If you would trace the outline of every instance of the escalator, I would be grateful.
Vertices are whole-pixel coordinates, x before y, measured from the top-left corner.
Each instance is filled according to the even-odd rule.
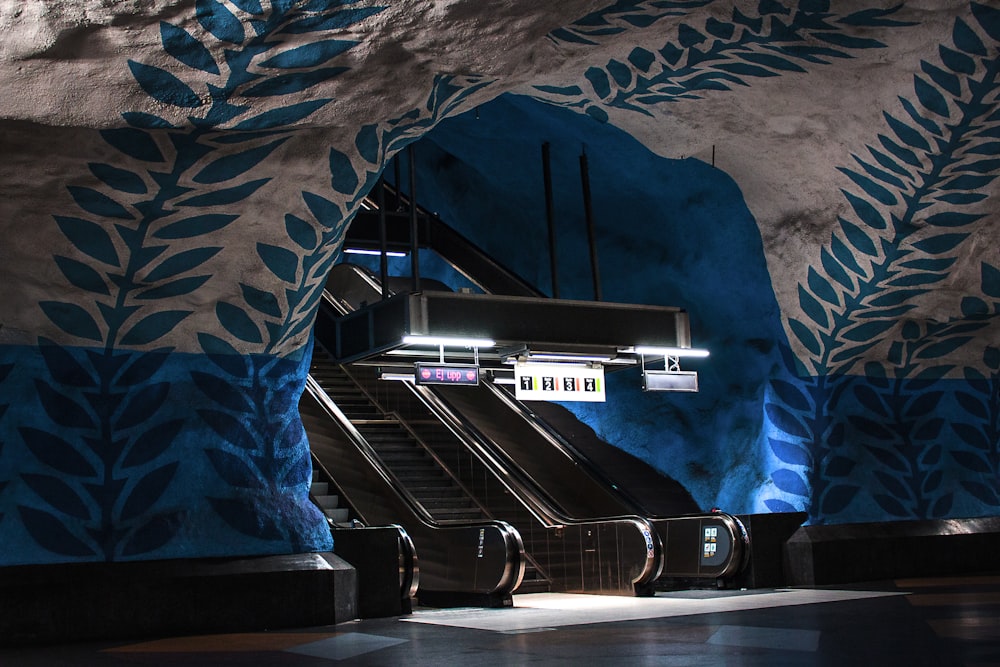
[[[350,513],[352,523],[372,526],[401,525],[412,542],[419,561],[419,599],[426,604],[453,605],[510,606],[512,593],[524,575],[523,545],[517,532],[506,522],[474,519],[480,514],[452,505],[434,507],[430,493],[424,494],[420,489],[432,489],[448,496],[448,480],[425,478],[418,451],[406,452],[405,432],[389,420],[367,413],[361,396],[349,390],[349,383],[324,358],[321,348],[314,353],[314,368],[298,406],[317,466],[330,476],[340,498]],[[356,426],[323,387],[323,383],[342,399],[350,412],[364,411],[371,419],[357,418],[360,423]],[[353,395],[354,405],[347,400],[346,392]],[[418,483],[409,489],[404,480]]]

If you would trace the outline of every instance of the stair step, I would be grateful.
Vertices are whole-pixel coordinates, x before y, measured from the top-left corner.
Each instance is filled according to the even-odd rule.
[[[322,496],[316,496],[315,500],[319,507],[325,510],[330,509],[336,509],[339,505],[339,495],[324,495]]]
[[[348,508],[335,508],[333,509],[324,509],[324,514],[335,522],[338,523],[346,523],[350,520]]]

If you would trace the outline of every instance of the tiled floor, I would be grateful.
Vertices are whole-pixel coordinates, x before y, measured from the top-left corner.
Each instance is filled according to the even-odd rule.
[[[0,667],[176,666],[321,667],[325,665],[459,665],[470,667],[497,665],[751,665],[755,666],[808,665],[1000,666],[1000,576],[905,580],[833,589],[803,589],[675,592],[644,599],[550,594],[516,596],[514,609],[420,609],[407,617],[350,622],[328,627],[258,633],[219,635],[0,650]]]

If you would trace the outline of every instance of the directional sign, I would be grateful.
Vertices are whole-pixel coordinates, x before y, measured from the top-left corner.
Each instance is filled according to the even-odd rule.
[[[604,374],[603,366],[594,367],[564,364],[550,364],[520,363],[515,366],[515,397],[520,400],[574,401],[601,402],[606,401]]]
[[[468,385],[475,386],[479,384],[479,367],[475,365],[455,364],[437,364],[419,362],[415,363],[415,383],[419,385]]]

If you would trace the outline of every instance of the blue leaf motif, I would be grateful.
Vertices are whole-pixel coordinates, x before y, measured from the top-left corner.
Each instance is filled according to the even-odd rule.
[[[93,388],[98,386],[98,380],[86,369],[64,348],[45,338],[40,338],[38,349],[42,356],[49,374],[60,384],[68,386],[86,388]]]
[[[938,115],[946,118],[950,115],[947,101],[941,93],[919,76],[914,75],[914,86],[916,94],[922,105],[930,111]]]
[[[1000,268],[996,267],[985,262],[981,262],[981,280],[983,293],[991,297],[1000,299]]]
[[[885,404],[880,395],[871,388],[865,385],[857,384],[853,386],[853,391],[855,395],[861,402],[864,407],[873,412],[884,417],[889,417],[890,413],[888,408]]]
[[[795,410],[805,411],[811,409],[811,404],[807,395],[797,387],[791,383],[781,380],[775,379],[770,381],[770,386],[777,396],[789,407]]]
[[[242,390],[227,380],[208,373],[192,371],[192,378],[199,389],[207,397],[224,408],[240,413],[253,411],[253,406],[249,399]]]
[[[270,110],[244,120],[237,124],[234,129],[238,131],[268,129],[292,125],[304,119],[333,100],[329,98],[320,98]]]
[[[121,520],[126,521],[133,519],[146,513],[158,502],[169,486],[179,466],[179,462],[173,462],[156,469],[145,475],[136,483],[125,502],[121,512]]]
[[[253,451],[257,449],[257,439],[250,433],[242,422],[227,413],[215,410],[202,409],[197,411],[198,415],[211,427],[213,431],[227,442],[238,448]]]
[[[199,195],[178,202],[176,206],[203,207],[232,204],[243,200],[255,193],[258,189],[271,180],[269,177],[248,182],[244,184]]]
[[[885,512],[891,516],[900,517],[908,517],[909,513],[898,500],[890,496],[883,494],[874,494],[873,498],[876,502]]]
[[[130,194],[143,194],[147,192],[147,186],[141,177],[130,171],[102,163],[89,163],[89,168],[96,177],[113,189]]]
[[[161,311],[145,317],[123,336],[120,341],[120,345],[133,346],[146,345],[169,333],[178,324],[193,311]]]
[[[808,284],[813,293],[825,301],[835,306],[840,304],[840,300],[837,293],[828,282],[819,275],[812,266],[808,271]]]
[[[386,7],[374,6],[365,8],[342,10],[330,15],[309,16],[291,23],[283,28],[281,32],[293,34],[304,34],[308,33],[342,29],[366,18],[377,14],[383,11]]]
[[[66,475],[74,477],[92,477],[97,475],[95,468],[70,444],[58,436],[30,427],[20,427],[18,430],[29,450],[44,464]]]
[[[240,283],[241,290],[246,304],[255,310],[271,317],[281,317],[282,313],[277,300],[273,293],[255,288],[249,285]]]
[[[291,214],[286,214],[285,219],[285,226],[288,237],[305,250],[311,250],[315,248],[317,244],[317,236],[316,232],[310,223]]]
[[[939,358],[948,355],[972,340],[972,337],[961,336],[929,345],[921,349],[915,356],[922,359],[930,359]]]
[[[956,211],[946,211],[929,216],[926,220],[927,224],[942,227],[958,227],[967,225],[978,221],[986,216],[979,214],[969,214]]]
[[[243,341],[251,343],[263,343],[261,332],[244,310],[227,302],[219,302],[216,307],[216,314],[222,326],[235,337]]]
[[[110,291],[103,277],[96,271],[88,265],[66,257],[56,255],[52,257],[62,273],[73,286],[92,293],[109,296]]]
[[[125,469],[144,465],[156,459],[168,450],[176,437],[181,431],[184,424],[184,420],[178,419],[153,426],[135,439],[121,464]]]
[[[169,350],[160,350],[130,356],[131,360],[117,378],[116,385],[130,387],[145,382],[155,375],[166,361],[169,355]]]
[[[603,99],[609,96],[611,92],[610,82],[607,75],[602,69],[595,67],[591,67],[585,72],[585,76],[590,83],[598,97]]]
[[[78,186],[68,186],[67,189],[78,205],[83,209],[95,215],[111,218],[130,220],[134,217],[125,207],[106,195],[90,188]]]
[[[335,191],[347,194],[351,194],[357,189],[359,182],[358,176],[348,156],[332,147],[329,154],[329,165],[331,176],[331,185]]]
[[[210,361],[222,370],[235,378],[242,379],[249,377],[250,370],[246,358],[228,343],[222,339],[206,333],[198,333],[199,343]]]
[[[141,129],[171,129],[176,127],[174,125],[162,118],[151,114],[139,112],[126,112],[121,115],[131,127]]]
[[[94,556],[97,552],[74,535],[60,519],[50,513],[25,506],[19,505],[18,509],[25,528],[37,544],[50,552],[65,556],[81,558]]]
[[[796,507],[785,501],[777,499],[768,499],[764,501],[766,506],[771,512],[776,513],[796,512],[799,511]]]
[[[913,243],[913,246],[920,250],[929,254],[943,254],[952,250],[967,238],[969,234],[963,233],[955,233],[953,234],[943,234],[926,238],[920,241]]]
[[[41,403],[46,413],[53,422],[68,428],[94,428],[95,422],[91,415],[79,404],[67,396],[57,391],[51,385],[37,378],[35,385]]]
[[[287,69],[300,69],[316,67],[321,65],[355,46],[359,42],[347,40],[335,40],[331,39],[314,42],[299,46],[280,53],[262,62],[261,67]]]
[[[878,252],[872,240],[861,228],[854,224],[843,218],[838,218],[838,220],[847,240],[859,251],[872,257],[877,256]]]
[[[259,97],[276,96],[302,92],[314,86],[332,79],[349,70],[344,66],[333,68],[324,68],[308,71],[290,73],[268,78],[252,87],[243,93],[248,97]]]
[[[810,434],[806,426],[788,410],[774,403],[769,403],[765,405],[765,411],[768,417],[775,426],[785,433],[795,437],[804,438],[809,438]]]
[[[370,163],[376,163],[378,159],[379,138],[376,125],[371,124],[362,127],[355,139],[355,145],[363,159]]]
[[[853,459],[843,456],[833,456],[825,465],[824,476],[830,478],[845,477],[851,474],[858,463]]]
[[[126,404],[114,424],[116,429],[120,431],[131,428],[148,420],[149,416],[156,413],[163,405],[169,393],[170,384],[165,382],[150,385],[142,388],[137,392],[130,393]]]
[[[289,488],[307,484],[311,481],[312,474],[311,455],[306,451],[286,472],[280,483],[282,487]]]
[[[217,498],[209,497],[208,500],[215,512],[232,528],[243,534],[265,540],[282,540],[282,535],[280,530],[273,520],[254,511],[253,506],[247,502],[229,498]]]
[[[135,300],[154,300],[181,296],[195,291],[208,281],[213,276],[207,275],[195,276],[180,279],[145,290],[135,295]]]
[[[858,485],[836,484],[827,489],[823,495],[821,506],[821,511],[824,515],[829,516],[835,515],[843,511],[852,502],[860,488]]]
[[[165,162],[164,158],[152,136],[147,131],[134,128],[114,128],[100,131],[102,138],[109,144],[121,152],[136,159],[148,162]]]
[[[295,283],[296,275],[298,271],[298,256],[294,253],[284,248],[267,244],[257,243],[257,250],[258,254],[271,272],[276,276],[282,280],[289,283]]]
[[[977,449],[988,452],[991,448],[991,442],[982,431],[970,424],[955,422],[950,425],[955,433],[967,444]]]
[[[772,450],[777,458],[785,464],[807,466],[811,464],[811,457],[805,449],[797,445],[772,438],[768,438]]]
[[[152,237],[163,239],[178,239],[195,237],[217,231],[225,227],[239,217],[239,215],[229,214],[206,214],[183,219],[166,225],[153,233]]]
[[[258,489],[266,486],[266,481],[260,478],[257,473],[244,462],[241,458],[223,450],[215,449],[209,449],[205,452],[219,476],[229,485],[237,488]]]
[[[120,260],[110,236],[102,227],[90,221],[74,217],[54,216],[57,224],[62,232],[73,245],[81,252],[97,260],[115,267],[120,267]]]
[[[859,342],[869,341],[882,334],[896,325],[896,320],[879,320],[865,323],[853,326],[841,333],[843,339]]]
[[[829,320],[825,309],[822,304],[800,285],[798,288],[799,302],[800,306],[805,314],[817,324],[824,328],[829,326]]]
[[[774,483],[777,488],[785,492],[801,496],[809,496],[809,491],[808,487],[803,479],[799,474],[787,469],[778,469],[773,472],[771,476]]]
[[[792,331],[807,350],[816,355],[821,354],[821,347],[819,342],[808,326],[797,320],[793,319],[788,319],[789,325]]]
[[[160,25],[161,41],[165,51],[180,62],[193,68],[212,74],[220,74],[218,66],[208,49],[199,41],[190,35],[187,31],[162,21]]]
[[[913,495],[909,489],[904,485],[903,481],[888,473],[881,471],[874,471],[873,474],[886,490],[894,497],[901,500],[912,500]]]
[[[886,222],[882,214],[867,201],[856,196],[846,190],[841,190],[850,203],[857,214],[860,220],[870,227],[877,229],[886,229]]]
[[[128,64],[133,75],[140,86],[148,95],[162,103],[184,108],[196,108],[202,106],[202,100],[189,86],[172,74],[160,68],[129,60]]]
[[[64,332],[77,337],[99,342],[103,340],[102,334],[96,322],[88,312],[75,304],[50,301],[43,301],[38,304],[48,318]]]
[[[307,192],[302,192],[303,199],[310,211],[321,224],[331,229],[343,220],[343,213],[338,205],[318,195]]]
[[[180,252],[166,259],[150,271],[145,277],[145,281],[149,283],[155,283],[194,269],[200,266],[221,251],[223,247],[203,247]]]
[[[160,548],[170,542],[183,524],[181,512],[175,512],[163,515],[155,516],[137,528],[129,537],[122,548],[122,555],[127,557],[147,554]]]
[[[996,506],[1000,505],[1000,497],[995,489],[980,482],[972,481],[962,481],[961,484],[968,493],[989,506]]]
[[[67,484],[59,478],[47,475],[29,474],[21,474],[21,478],[25,483],[31,489],[52,508],[77,519],[86,520],[91,518],[90,513],[83,499]]]
[[[235,178],[252,169],[271,154],[276,148],[287,141],[287,137],[285,137],[264,145],[241,152],[224,156],[208,164],[191,179],[198,183],[208,184],[224,182]]]
[[[986,459],[974,452],[963,451],[959,450],[950,452],[953,459],[964,468],[977,473],[990,474],[992,469],[989,463]]]
[[[215,0],[196,0],[196,13],[197,19],[204,29],[220,40],[235,44],[241,44],[245,37],[245,31],[241,23],[224,4]]]
[[[973,15],[987,34],[995,41],[1000,42],[1000,11],[996,7],[975,2],[971,2],[971,7]]]

